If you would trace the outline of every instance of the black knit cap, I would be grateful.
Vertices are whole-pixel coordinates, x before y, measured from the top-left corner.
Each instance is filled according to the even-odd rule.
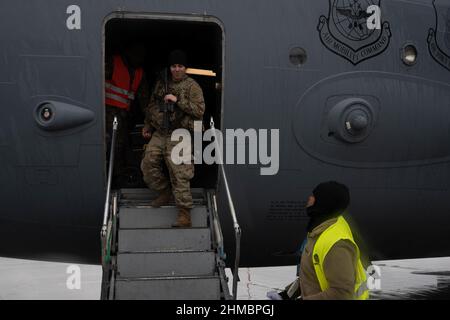
[[[168,62],[169,66],[176,64],[182,65],[186,67],[187,65],[187,57],[185,53],[183,51],[179,50],[173,50],[169,55]]]
[[[350,201],[349,189],[343,184],[339,183],[335,181],[330,181],[319,184],[313,191],[313,194],[315,198],[315,202],[314,207],[319,208],[331,213],[331,212],[342,211],[346,209],[349,205]]]

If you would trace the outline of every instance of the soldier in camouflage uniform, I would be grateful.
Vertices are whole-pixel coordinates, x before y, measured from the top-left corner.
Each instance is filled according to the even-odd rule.
[[[166,85],[163,80],[158,81],[151,97],[149,105],[146,111],[145,127],[143,129],[143,137],[151,139],[146,147],[141,167],[145,181],[149,187],[159,192],[159,196],[152,203],[152,207],[159,207],[163,205],[167,205],[173,195],[179,211],[177,221],[174,227],[191,227],[190,211],[193,206],[192,195],[190,189],[190,181],[194,175],[194,165],[192,160],[189,164],[183,164],[176,165],[171,158],[172,149],[180,142],[171,140],[171,135],[174,130],[183,128],[193,132],[194,128],[194,121],[202,121],[205,105],[202,90],[196,81],[186,75],[186,56],[182,51],[176,50],[171,53],[169,57],[170,75],[166,89]],[[174,108],[170,115],[169,128],[164,128],[163,122],[164,114],[159,108],[166,103],[174,103]],[[170,178],[166,176],[163,171],[164,162],[168,169]]]

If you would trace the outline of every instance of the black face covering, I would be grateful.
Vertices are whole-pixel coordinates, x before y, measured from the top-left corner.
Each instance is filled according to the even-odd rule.
[[[315,202],[313,206],[306,208],[306,212],[310,219],[307,226],[307,231],[310,232],[315,228],[327,220],[335,218],[342,214],[344,210],[348,207],[350,198],[348,188],[344,185],[333,181],[321,183],[312,191],[315,198]]]

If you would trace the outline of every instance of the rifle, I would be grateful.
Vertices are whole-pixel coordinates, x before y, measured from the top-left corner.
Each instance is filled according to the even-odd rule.
[[[174,111],[174,104],[170,102],[164,102],[164,103],[160,105],[160,112],[164,113],[163,118],[163,122],[162,129],[166,131],[170,129],[170,116]],[[164,96],[168,94],[169,93],[168,84],[168,70],[167,68],[162,72],[164,73],[163,78],[165,89],[165,91]]]

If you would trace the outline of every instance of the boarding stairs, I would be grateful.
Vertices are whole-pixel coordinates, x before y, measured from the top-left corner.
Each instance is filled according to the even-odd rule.
[[[236,298],[237,290],[237,275],[239,260],[240,226],[235,222],[236,242],[236,258],[233,273],[233,291],[231,295],[228,288],[228,279],[225,274],[226,256],[224,252],[222,230],[220,224],[215,190],[192,189],[194,207],[191,211],[192,228],[173,228],[177,215],[177,209],[174,202],[157,209],[150,206],[151,201],[158,195],[148,189],[131,189],[111,190],[111,174],[114,161],[114,148],[112,147],[104,221],[101,233],[103,273],[101,295],[101,300],[231,300]],[[114,146],[115,138],[114,133],[112,145]]]

